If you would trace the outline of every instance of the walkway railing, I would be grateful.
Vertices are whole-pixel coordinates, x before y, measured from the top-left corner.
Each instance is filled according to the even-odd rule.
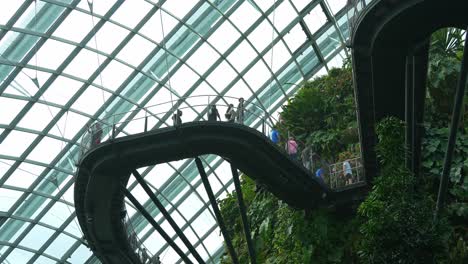
[[[245,102],[240,110],[237,106],[240,98],[226,96],[221,98],[216,96],[208,95],[199,95],[166,102],[130,111],[109,116],[97,121],[89,127],[86,133],[82,136],[81,143],[81,150],[79,159],[92,148],[103,142],[124,136],[144,133],[154,129],[158,129],[172,126],[176,126],[181,123],[208,120],[208,114],[214,105],[219,113],[216,117],[216,121],[229,121],[243,124],[256,129],[267,136],[276,121],[272,116],[261,107],[254,103]],[[231,104],[235,117],[230,118],[225,114]],[[219,103],[214,104],[210,102],[215,100]]]
[[[130,246],[132,250],[132,251],[136,253],[140,261],[140,263],[145,264],[161,264],[159,256],[155,255],[151,256],[150,252],[139,239],[137,235],[135,230],[133,229],[133,225],[131,224],[129,215],[126,212],[124,219],[123,218],[123,223],[127,236],[127,241],[129,241]]]
[[[237,106],[240,98],[226,96],[222,97],[210,95],[200,95],[191,97],[179,98],[178,100],[165,102],[147,107],[142,109],[137,109],[109,116],[95,122],[82,137],[81,146],[80,159],[86,152],[104,142],[125,136],[143,133],[153,130],[167,127],[176,126],[185,122],[209,120],[210,109],[215,106],[218,112],[215,121],[224,122],[234,122],[248,126],[256,129],[269,138],[272,127],[279,122],[274,118],[260,106],[253,103],[245,102],[240,110]],[[332,165],[324,170],[325,175],[322,180],[332,188],[340,188],[352,181],[352,183],[364,181],[361,163],[359,158],[355,158],[350,160],[353,178],[343,184],[344,174],[341,163]],[[309,155],[310,162],[304,160],[299,149],[295,155],[289,155],[288,143],[284,146],[277,145],[281,149],[299,164],[302,165],[315,176],[313,155]],[[232,108],[233,116],[228,116],[227,109]],[[306,146],[304,142],[297,141],[296,137],[297,143],[303,147]],[[288,132],[288,138],[293,135]],[[213,104],[214,99],[219,103]]]
[[[348,0],[349,9],[347,13],[348,24],[350,29],[350,32],[353,32],[356,25],[357,20],[359,16],[363,11],[368,4],[375,0]]]
[[[334,189],[356,184],[361,183],[365,181],[364,173],[362,164],[360,156],[356,158],[349,159],[342,162],[336,163],[329,166],[328,170],[329,176],[327,180],[330,187]],[[348,161],[348,165],[344,164]]]

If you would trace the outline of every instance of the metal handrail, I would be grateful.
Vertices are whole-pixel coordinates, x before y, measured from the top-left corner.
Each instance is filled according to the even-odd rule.
[[[125,229],[127,236],[127,241],[129,241],[129,244],[131,248],[136,254],[138,258],[142,264],[161,264],[160,259],[159,261],[159,256],[154,255],[153,257],[150,253],[150,252],[139,239],[131,223],[128,213],[127,212],[123,220],[124,229]]]
[[[359,16],[364,10],[368,3],[372,2],[374,0],[348,0],[347,6],[348,4],[350,7],[348,12],[347,10],[347,17],[349,28],[349,32],[354,32],[355,27]]]
[[[344,161],[335,163],[328,166],[329,176],[329,184],[331,188],[338,188],[342,187],[339,181],[340,178],[343,179],[345,175],[345,171],[343,168],[342,170]],[[351,184],[343,184],[346,185],[352,185],[364,182],[365,180],[361,158],[362,157],[356,157],[351,159],[346,159],[350,164],[352,175],[356,175],[356,177],[353,176]],[[337,169],[337,167],[340,168],[342,169]]]
[[[154,114],[149,111],[149,109],[164,105],[170,105],[170,110],[169,108],[166,112],[176,111],[182,103],[186,102],[187,99],[191,99],[203,97],[207,97],[208,101],[207,105],[211,104],[211,102],[217,99],[222,99],[228,106],[229,104],[226,99],[233,99],[238,100],[242,97],[225,96],[213,95],[206,94],[208,95],[197,95],[181,97],[175,100],[171,100],[152,105],[123,112],[117,113],[109,116],[105,116],[99,121],[105,122],[105,120],[115,120],[115,116],[124,116],[130,113],[137,111],[145,110],[149,113]],[[245,101],[245,105],[249,106],[253,106],[257,109],[261,110],[263,112],[267,112],[262,106],[252,102]],[[269,118],[276,121],[273,117],[269,116]],[[191,105],[187,106],[192,109]],[[210,101],[210,98],[215,98],[212,100]],[[221,105],[220,103],[216,105]]]
[[[147,132],[151,129],[148,126],[149,121],[161,120],[161,116],[171,113],[173,115],[179,110],[201,108],[204,112],[214,105],[217,107],[219,113],[222,108],[227,109],[230,105],[208,104],[195,104],[197,105],[186,106],[177,108],[173,111],[162,111],[124,121],[114,118],[115,116],[120,115],[125,116],[133,111],[118,114],[110,116],[107,120],[97,120],[82,136],[80,144],[81,149],[79,159],[89,150],[95,146],[105,141],[114,139],[118,137],[120,133],[128,135]],[[267,136],[276,121],[268,112],[258,112],[243,108],[243,119],[245,120],[254,117],[261,122],[261,132]],[[176,124],[168,124],[169,117],[159,128],[173,126]],[[142,124],[138,124],[139,127],[132,126],[128,127],[129,123],[137,124],[135,123],[142,122]],[[197,116],[194,117],[196,121],[198,118],[205,119],[204,117]],[[237,114],[238,112],[237,107],[233,107]],[[258,124],[255,120],[251,124]],[[125,130],[120,127],[127,126]],[[245,124],[244,121],[241,123]]]

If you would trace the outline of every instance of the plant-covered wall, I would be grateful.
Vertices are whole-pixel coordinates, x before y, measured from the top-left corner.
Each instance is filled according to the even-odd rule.
[[[317,209],[308,213],[290,208],[247,177],[243,177],[242,185],[258,262],[259,263],[468,263],[468,130],[468,107],[466,107],[458,135],[450,178],[447,206],[440,218],[434,221],[433,215],[449,130],[450,108],[459,70],[463,32],[459,30],[445,29],[433,34],[430,52],[423,142],[422,175],[414,175],[404,167],[404,123],[394,118],[385,119],[380,122],[377,130],[379,142],[376,148],[381,169],[372,189],[365,201],[355,210],[328,208]],[[345,66],[341,69],[332,69],[327,75],[308,82],[284,108],[278,128],[284,139],[288,132],[307,145],[311,146],[327,163],[336,162],[352,155],[358,155],[356,120],[352,82],[351,67]],[[235,193],[231,193],[228,197],[220,202],[222,213],[227,224],[241,263],[250,263]],[[232,263],[226,254],[221,263]],[[465,106],[468,101],[465,95]]]

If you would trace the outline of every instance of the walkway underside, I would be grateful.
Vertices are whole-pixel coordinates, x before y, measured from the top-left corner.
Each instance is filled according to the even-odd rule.
[[[128,245],[120,218],[123,201],[122,187],[126,185],[132,171],[137,168],[210,154],[221,156],[247,175],[263,185],[277,197],[294,207],[303,209],[349,202],[363,197],[367,190],[366,185],[360,185],[338,191],[332,191],[297,162],[290,159],[287,155],[260,132],[242,125],[220,122],[190,122],[177,127],[170,127],[135,135],[118,138],[114,141],[102,143],[84,156],[80,164],[75,185],[75,206],[81,227],[93,251],[103,259],[107,259],[109,263],[137,263]]]

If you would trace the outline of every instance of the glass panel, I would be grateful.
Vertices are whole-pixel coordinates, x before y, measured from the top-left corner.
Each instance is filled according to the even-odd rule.
[[[36,261],[38,262],[36,263],[47,264],[55,264],[56,262],[56,261],[44,256],[40,256]]]
[[[101,74],[98,78],[94,79],[94,83],[102,86],[112,91],[116,91],[133,70],[127,66],[119,62],[112,60],[104,69]]]
[[[73,253],[70,258],[69,261],[72,263],[85,263],[88,258],[92,255],[92,252],[85,246],[84,245],[80,245]]]
[[[37,250],[41,247],[44,243],[54,232],[54,231],[48,228],[39,225],[35,225],[19,244],[20,245],[29,248]]]
[[[237,10],[236,12],[235,12],[229,17],[235,26],[240,29],[241,32],[245,32],[260,16],[261,14],[252,5],[249,1],[245,1]]]
[[[175,16],[180,19],[181,19],[197,4],[198,0],[184,0],[184,4],[182,5],[178,2],[180,1],[173,0],[168,0],[163,4],[162,8],[169,13],[173,14]]]
[[[36,137],[36,135],[29,133],[12,130],[9,134],[4,141],[0,145],[0,153],[7,155],[19,157],[33,141]]]
[[[0,211],[4,212],[8,212],[22,194],[22,192],[12,190],[4,188],[0,188]]]
[[[209,37],[208,41],[215,47],[218,52],[223,53],[229,48],[230,48],[235,41],[236,40],[241,36],[231,24],[230,22],[226,21]]]
[[[284,66],[286,62],[290,59],[291,55],[282,42],[279,42],[263,56],[264,59],[267,63],[269,68],[272,68],[273,73],[278,71],[280,67]]]
[[[93,18],[89,15],[79,11],[73,10],[53,33],[53,35],[59,37],[79,43],[80,43],[87,34],[92,31],[93,23]],[[94,16],[94,24],[98,23],[100,19]],[[100,0],[96,2],[101,2]]]
[[[208,237],[204,239],[204,244],[207,248],[210,254],[214,254],[218,249],[223,242],[224,240],[219,234],[221,233],[220,232],[219,228],[216,228],[216,229],[212,231]]]
[[[274,25],[277,31],[280,32],[298,15],[289,2],[290,1],[283,1],[280,5],[276,7],[275,11],[269,15],[269,20],[273,23],[274,21]],[[274,20],[273,18],[274,15]]]
[[[34,254],[34,253],[24,250],[15,248],[10,254],[9,254],[6,260],[6,263],[27,263]]]
[[[211,46],[206,43],[203,43],[197,50],[187,61],[187,64],[193,68],[198,74],[203,75],[212,65],[220,56],[219,55]]]
[[[110,22],[106,22],[99,30],[96,35],[96,39],[93,38],[85,45],[91,48],[96,49],[107,54],[111,54],[114,50],[121,42],[130,32],[127,30]],[[97,49],[96,46],[96,41],[97,43]]]
[[[266,66],[263,61],[259,60],[245,75],[244,77],[248,84],[255,90],[261,87],[262,84],[269,78],[270,78],[271,74]]]
[[[117,58],[122,60],[136,67],[138,67],[143,60],[156,48],[156,45],[147,40],[139,35],[135,35],[122,50],[117,56]]]
[[[250,44],[246,41],[242,41],[240,45],[236,47],[232,53],[228,56],[228,59],[239,72],[243,70],[247,65],[251,63],[251,61],[255,58],[257,54]]]
[[[49,133],[60,137],[65,137],[66,139],[70,139],[70,140],[75,137],[76,133],[80,130],[81,130],[88,120],[88,118],[73,112],[67,111],[50,131]]]
[[[185,94],[188,90],[199,78],[199,76],[189,68],[185,65],[182,65],[175,74],[171,77],[170,82],[171,80],[171,87],[177,94],[181,95]]]
[[[16,116],[26,104],[27,103],[26,101],[13,99],[2,97],[0,95],[0,107],[1,111],[0,120],[0,124],[3,124],[8,125]],[[2,146],[3,144],[5,142],[2,142]]]
[[[326,0],[326,1],[332,12],[334,14],[338,13],[338,11],[339,11],[347,4],[347,0]]]
[[[19,123],[18,126],[35,130],[42,131],[49,123],[55,116],[59,111],[59,109],[55,107],[39,103],[35,103],[32,107],[26,114]]]
[[[152,7],[152,5],[142,0],[135,0],[131,1],[124,1],[122,5],[119,8],[113,15],[111,19],[131,28],[133,28],[139,23]]]
[[[309,0],[292,0],[292,1],[294,5],[298,10],[299,11],[300,11],[310,3],[312,2]]]
[[[45,251],[45,253],[57,258],[61,258],[66,252],[76,241],[76,240],[66,235],[60,234],[51,244]]]
[[[301,45],[307,41],[306,35],[299,24],[298,24],[292,29],[283,37],[289,48],[292,52],[296,51]]]
[[[30,65],[36,66],[36,58],[37,60],[37,66],[55,70],[59,67],[72,51],[76,47],[61,42],[49,39],[44,44],[38,51],[35,57],[31,58],[31,60],[27,63]]]
[[[6,25],[9,20],[13,15],[15,12],[21,5],[25,1],[17,0],[10,1],[12,0],[8,1],[4,1],[6,2],[2,3],[2,7],[0,10],[0,24],[5,25]]]
[[[159,43],[163,40],[163,37],[168,35],[171,30],[179,23],[176,19],[169,15],[165,12],[160,13],[160,10],[154,14],[145,24],[140,31],[144,35],[153,40]],[[161,22],[161,15],[162,17],[162,25]]]
[[[264,12],[265,12],[270,8],[268,7],[272,6],[275,1],[269,1],[259,0],[255,0],[255,2],[260,9]]]
[[[49,137],[44,137],[34,149],[27,158],[28,159],[37,161],[45,163],[50,163],[59,153],[62,150],[63,146],[63,142]]]
[[[110,97],[109,93],[97,88],[93,86],[89,86],[85,91],[75,102],[72,106],[72,108],[77,110],[91,115],[95,113],[103,104]]]
[[[236,73],[226,62],[222,62],[208,77],[207,80],[214,88],[215,90],[220,91],[226,87],[234,78],[237,74]]]
[[[318,37],[317,43],[321,51],[323,56],[324,56],[326,60],[341,44],[337,32],[334,27],[330,27],[319,39]]]
[[[78,78],[86,79],[90,77],[92,73],[94,73],[98,67],[105,59],[105,57],[85,49],[82,49],[69,65],[65,68],[64,72],[73,76],[80,77]]]
[[[41,1],[37,1],[30,5],[26,11],[22,15],[15,24],[14,27],[23,28],[31,30],[42,33],[45,33],[53,23],[60,15],[66,8],[56,5],[47,3]]]
[[[109,10],[116,2],[117,1],[89,1],[90,2],[92,2],[93,12],[96,14],[102,15],[106,14]],[[88,1],[82,1],[81,0],[77,6],[85,10],[89,11],[89,9]]]
[[[77,91],[83,84],[83,83],[72,79],[61,76],[58,76],[55,80],[49,87],[43,95],[43,99],[61,105],[65,105],[68,101]]]
[[[305,21],[307,26],[312,34],[325,24],[327,20],[325,14],[319,4],[315,8],[304,17],[304,21]]]
[[[40,220],[40,222],[56,227],[60,227],[66,220],[66,218],[68,218],[72,212],[73,208],[71,208],[63,203],[59,202],[55,202],[51,208],[48,211]]]
[[[26,189],[30,187],[33,182],[37,180],[38,176],[39,175],[40,175],[45,168],[41,166],[38,166],[22,162],[20,165],[12,174],[9,178],[5,183],[7,185],[15,186],[20,187]],[[0,163],[1,167],[2,163]]]
[[[271,44],[272,38],[272,33],[274,38],[278,35],[274,32],[273,31],[272,25],[265,20],[247,37],[252,44],[257,50],[259,52],[260,52]]]

